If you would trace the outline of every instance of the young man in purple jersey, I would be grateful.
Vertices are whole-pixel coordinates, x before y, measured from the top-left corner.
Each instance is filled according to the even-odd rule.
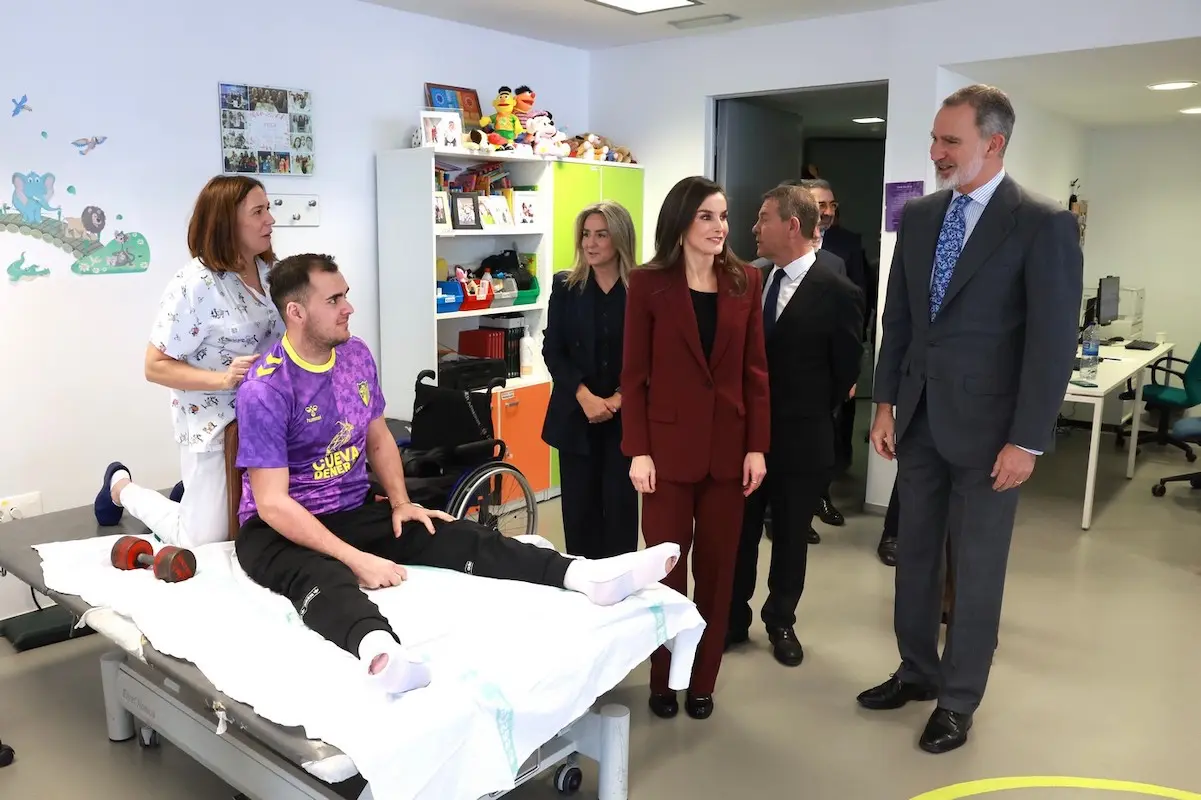
[[[385,402],[378,384],[376,365],[367,345],[349,333],[348,286],[332,257],[305,253],[282,260],[269,273],[270,294],[285,324],[285,336],[253,366],[237,393],[240,444],[236,464],[245,470],[236,549],[240,564],[253,581],[290,599],[309,628],[359,658],[384,692],[398,694],[429,684],[430,668],[409,656],[374,602],[361,590],[396,586],[406,579],[405,564],[444,568],[487,578],[517,580],[580,592],[599,605],[611,605],[664,578],[680,557],[678,545],[668,544],[603,560],[572,559],[551,550],[509,539],[489,528],[415,505],[408,499],[400,454],[383,418]],[[369,485],[369,461],[389,500],[379,503]]]

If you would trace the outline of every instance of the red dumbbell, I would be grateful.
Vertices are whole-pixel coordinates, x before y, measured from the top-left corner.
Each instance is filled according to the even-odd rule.
[[[124,570],[150,568],[157,579],[169,582],[178,582],[190,579],[196,573],[196,560],[192,551],[172,546],[164,547],[155,555],[152,545],[147,540],[131,536],[123,536],[115,543],[111,551],[111,562],[114,567]]]

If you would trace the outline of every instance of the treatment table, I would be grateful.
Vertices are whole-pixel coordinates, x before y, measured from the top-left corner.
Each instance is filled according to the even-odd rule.
[[[9,523],[0,537],[0,567],[52,599],[90,627],[120,646],[100,659],[109,738],[119,742],[137,737],[143,746],[154,746],[160,734],[244,795],[255,800],[371,800],[371,789],[348,757],[328,744],[306,738],[302,729],[282,727],[257,715],[252,709],[220,693],[193,664],[156,652],[129,619],[106,609],[94,609],[78,597],[54,592],[44,584],[41,556],[33,546],[118,534],[145,535],[144,527],[128,518],[117,528],[98,528],[91,507],[81,507]],[[566,795],[579,789],[580,773],[576,759],[581,754],[599,762],[600,800],[625,800],[627,794],[629,710],[622,706],[608,705],[589,711],[532,754],[517,770],[515,786],[556,767],[555,784]]]

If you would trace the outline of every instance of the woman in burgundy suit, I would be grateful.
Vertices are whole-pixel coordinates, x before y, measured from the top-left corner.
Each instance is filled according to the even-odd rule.
[[[642,497],[642,532],[647,546],[673,541],[681,546],[681,560],[662,583],[687,595],[687,555],[692,548],[696,606],[707,624],[698,650],[686,699],[687,714],[701,720],[713,713],[713,693],[723,651],[745,497],[758,488],[766,471],[764,456],[769,446],[768,380],[762,323],[760,275],[728,250],[727,198],[719,185],[699,176],[681,180],[667,195],[658,217],[653,260],[629,275],[621,388],[623,399],[623,452],[632,459],[630,477]],[[652,657],[650,708],[664,719],[678,714],[678,697],[668,686],[670,653],[662,647]]]

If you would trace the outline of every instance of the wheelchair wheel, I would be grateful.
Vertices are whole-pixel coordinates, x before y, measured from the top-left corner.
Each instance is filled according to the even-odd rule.
[[[489,462],[470,472],[453,492],[446,511],[455,518],[476,521],[509,537],[537,534],[537,505],[534,493],[527,480],[519,470],[504,462]]]

